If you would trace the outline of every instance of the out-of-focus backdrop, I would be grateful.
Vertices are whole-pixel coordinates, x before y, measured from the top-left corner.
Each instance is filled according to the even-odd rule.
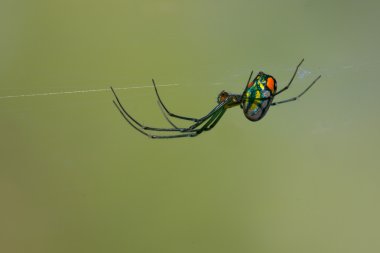
[[[83,252],[208,252],[325,252],[380,252],[380,237],[379,88],[379,28],[380,4],[376,1],[163,1],[83,1],[1,0],[0,6],[0,252],[52,253]],[[127,124],[113,105],[111,91],[71,93],[69,92],[106,89],[110,86],[131,89],[118,90],[121,99],[130,113],[147,125],[168,126],[157,105],[153,89],[148,87],[154,77],[158,85],[177,84],[159,87],[164,103],[175,113],[197,117],[204,115],[216,104],[216,97],[221,90],[241,93],[251,70],[268,72],[276,77],[280,88],[285,85],[302,57],[304,63],[291,88],[277,99],[285,99],[298,94],[321,73],[323,78],[299,101],[272,107],[262,122],[248,122],[239,108],[230,109],[213,130],[195,138],[167,140],[151,140],[140,134]],[[176,121],[182,127],[188,123]]]

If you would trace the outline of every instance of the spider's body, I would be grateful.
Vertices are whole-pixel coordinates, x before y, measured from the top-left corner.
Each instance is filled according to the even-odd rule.
[[[293,101],[302,96],[321,76],[317,77],[302,93],[295,97],[277,102],[273,102],[273,99],[288,88],[292,82],[303,60],[302,60],[297,67],[289,83],[277,93],[277,83],[274,77],[261,72],[251,81],[253,70],[251,73],[244,91],[241,95],[228,93],[223,91],[218,95],[217,100],[218,105],[211,110],[208,114],[200,118],[195,118],[182,116],[171,113],[162,102],[153,79],[153,83],[160,107],[169,123],[174,127],[172,128],[162,128],[150,127],[143,125],[133,118],[124,108],[112,87],[110,87],[116,99],[113,102],[122,115],[129,124],[138,131],[151,138],[167,138],[190,137],[196,136],[205,131],[211,130],[219,121],[222,117],[227,109],[240,105],[247,119],[251,121],[257,121],[264,117],[270,106]],[[167,116],[166,113],[171,117],[193,122],[193,124],[186,128],[177,127]],[[176,132],[179,134],[165,135],[153,135],[147,131],[170,132]]]

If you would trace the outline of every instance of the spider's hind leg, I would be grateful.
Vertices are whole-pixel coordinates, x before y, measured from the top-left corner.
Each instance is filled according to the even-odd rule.
[[[280,91],[276,92],[274,96],[275,96],[279,94],[288,89],[291,84],[293,81],[297,73],[299,68],[303,62],[304,60],[303,58],[299,64],[298,64],[292,77],[288,84],[283,88]]]
[[[298,99],[310,89],[321,77],[321,75],[317,77],[306,89],[297,96],[295,96],[295,97],[280,101],[272,103],[270,104],[273,106],[275,105],[284,103],[294,101]]]

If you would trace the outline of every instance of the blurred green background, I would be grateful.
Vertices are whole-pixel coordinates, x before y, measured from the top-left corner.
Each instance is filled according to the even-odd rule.
[[[377,76],[380,64],[379,51],[379,28],[380,4],[376,1],[177,1],[169,0],[147,1],[76,1],[0,0],[0,233],[0,252],[63,252],[283,252],[380,252],[380,227],[379,98],[380,92]],[[175,83],[180,85],[160,88],[161,95],[168,108],[179,114],[200,117],[215,106],[217,95],[222,89],[238,93],[242,92],[250,71],[264,71],[275,76],[281,88],[289,80],[293,70],[303,57],[305,62],[292,87],[279,97],[283,99],[299,94],[317,75],[322,74],[322,79],[299,101],[271,108],[266,117],[258,123],[248,122],[239,108],[230,109],[214,129],[196,138],[168,140],[151,140],[130,128],[113,105],[111,92],[101,92],[10,98],[5,96],[108,88],[111,84],[118,88],[147,86],[154,77],[159,85]],[[142,88],[117,91],[128,111],[138,119],[151,126],[168,126],[156,103],[153,88]]]

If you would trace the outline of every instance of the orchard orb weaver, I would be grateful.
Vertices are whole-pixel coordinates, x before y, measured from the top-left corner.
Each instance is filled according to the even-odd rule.
[[[276,105],[297,100],[311,88],[322,75],[320,75],[302,92],[297,96],[276,102],[273,102],[273,98],[289,88],[295,77],[300,66],[304,60],[302,59],[289,82],[285,87],[277,92],[277,83],[274,77],[260,71],[255,78],[251,81],[253,71],[251,72],[245,88],[242,94],[231,94],[223,90],[217,97],[217,106],[212,109],[208,114],[200,118],[196,118],[181,116],[170,112],[161,100],[154,80],[152,79],[153,84],[159,105],[166,119],[174,127],[170,128],[159,128],[146,126],[140,123],[136,120],[125,110],[113,88],[111,89],[115,97],[114,104],[127,122],[134,128],[141,133],[151,138],[158,138],[163,139],[185,137],[193,137],[198,135],[205,131],[211,130],[220,120],[228,108],[231,108],[240,105],[246,118],[251,121],[257,121],[264,117],[270,106]],[[190,126],[185,128],[177,127],[167,116],[193,122]],[[154,135],[148,131],[165,132],[173,132],[177,134]]]

